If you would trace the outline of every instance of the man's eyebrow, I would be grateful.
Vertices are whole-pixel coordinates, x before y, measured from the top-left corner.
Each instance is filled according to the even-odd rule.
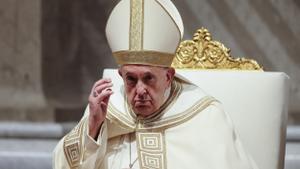
[[[125,76],[130,76],[135,74],[131,72],[127,72],[126,71]]]
[[[152,72],[148,71],[143,74],[145,75],[154,75]]]

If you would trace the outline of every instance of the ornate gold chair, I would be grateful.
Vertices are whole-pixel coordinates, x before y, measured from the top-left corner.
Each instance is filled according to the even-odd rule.
[[[250,153],[260,169],[284,169],[284,164],[287,112],[288,88],[288,77],[285,73],[279,72],[264,72],[262,67],[256,61],[243,58],[233,58],[230,54],[230,50],[221,43],[217,41],[213,41],[211,36],[207,29],[201,28],[194,35],[193,40],[183,41],[179,47],[172,65],[177,69],[177,73],[187,78],[202,88],[202,89],[222,102],[225,110],[230,114],[236,129],[240,135],[242,141],[246,149]]]
[[[230,54],[230,50],[221,43],[217,41],[213,41],[211,35],[207,29],[201,28],[194,35],[193,40],[188,40],[181,42],[172,65],[178,74],[183,76],[199,86],[205,91],[223,103],[224,109],[231,115],[235,128],[240,135],[242,141],[246,150],[250,153],[260,169],[283,169],[284,163],[287,111],[288,87],[288,76],[280,72],[264,72],[262,67],[256,61],[243,58],[233,58]],[[107,69],[103,72],[105,77],[117,77],[115,83],[122,83],[117,75],[117,71],[113,69]]]

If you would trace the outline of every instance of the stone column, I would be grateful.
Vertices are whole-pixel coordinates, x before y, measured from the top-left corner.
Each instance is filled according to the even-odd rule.
[[[53,116],[52,109],[48,106],[42,90],[41,69],[41,64],[42,60],[41,53],[40,18],[41,20],[40,8],[41,0],[29,0],[25,1],[21,0],[0,0],[0,49],[1,52],[0,57],[0,120],[43,121],[53,121]]]

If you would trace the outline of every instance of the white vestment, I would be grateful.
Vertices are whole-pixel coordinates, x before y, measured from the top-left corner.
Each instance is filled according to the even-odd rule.
[[[83,169],[117,169],[126,168],[137,159],[132,168],[149,169],[255,169],[257,168],[251,157],[243,147],[238,135],[234,129],[233,125],[227,113],[223,111],[219,102],[212,97],[207,95],[198,87],[184,80],[176,78],[172,84],[171,90],[168,98],[158,111],[145,119],[141,119],[137,118],[128,105],[126,99],[122,85],[114,85],[113,90],[116,92],[111,96],[106,121],[103,123],[96,143],[88,134],[88,118],[89,110],[87,108],[84,116],[78,125],[58,143],[53,153],[53,168],[58,169],[76,168]]]

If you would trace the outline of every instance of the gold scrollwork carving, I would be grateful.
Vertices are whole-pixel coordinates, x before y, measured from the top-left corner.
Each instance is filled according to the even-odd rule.
[[[186,40],[181,42],[176,52],[176,55],[172,63],[172,67],[180,69],[223,69],[246,70],[256,70],[263,71],[263,68],[254,60],[243,58],[233,58],[230,54],[230,49],[225,47],[223,44],[217,41],[213,41],[211,35],[207,29],[203,28],[197,30],[193,37],[193,40]]]

